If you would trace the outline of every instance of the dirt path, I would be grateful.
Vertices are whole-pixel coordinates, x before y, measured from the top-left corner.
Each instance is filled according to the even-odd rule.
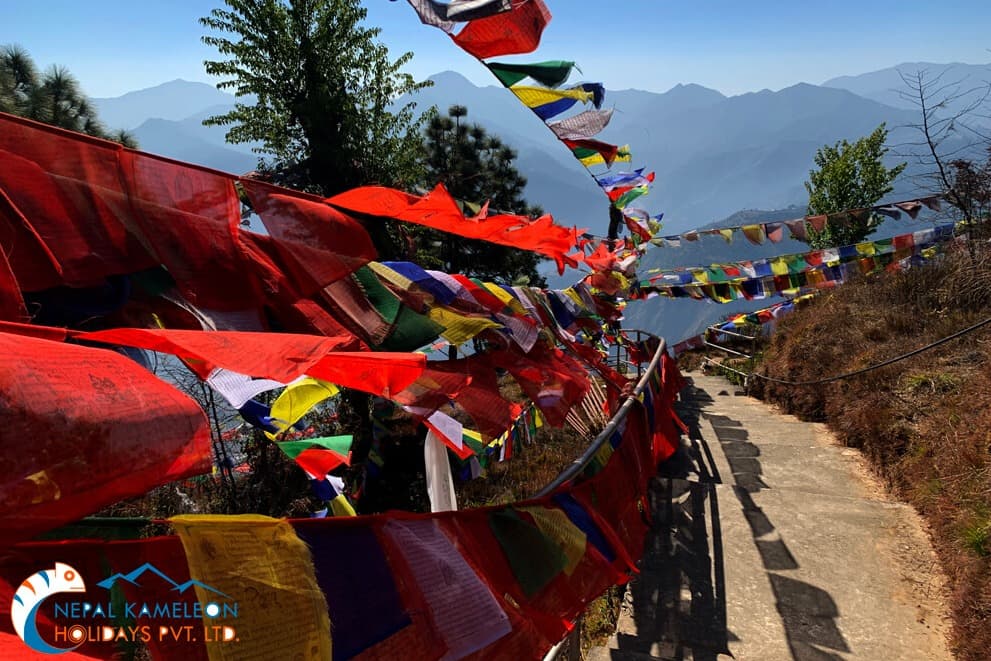
[[[738,660],[952,660],[946,641],[947,623],[943,601],[944,584],[920,519],[912,508],[892,500],[865,468],[858,452],[838,446],[822,425],[803,423],[739,393],[723,378],[692,374],[694,385],[683,393],[679,411],[691,430],[685,461],[669,463],[652,487],[654,519],[639,578],[630,585],[617,632],[607,648],[593,649],[589,659],[714,659],[730,654]]]

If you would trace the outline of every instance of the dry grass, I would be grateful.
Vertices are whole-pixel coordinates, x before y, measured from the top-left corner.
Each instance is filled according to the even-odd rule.
[[[513,447],[514,456],[507,462],[491,462],[481,477],[456,486],[456,492],[459,508],[466,508],[509,503],[530,498],[552,480],[587,448],[592,439],[584,437],[568,427],[556,429],[545,426],[538,431],[534,445],[517,445]]]
[[[756,380],[756,393],[805,419],[826,421],[846,445],[861,449],[895,493],[914,505],[928,520],[941,561],[950,581],[955,651],[960,659],[986,659],[991,645],[991,360],[991,327],[986,327],[926,353],[864,375],[823,385],[795,387]],[[974,258],[965,251],[953,252],[938,264],[848,284],[783,320],[765,355],[760,373],[793,381],[814,380],[868,366],[925,345],[991,316],[991,250],[982,247]]]

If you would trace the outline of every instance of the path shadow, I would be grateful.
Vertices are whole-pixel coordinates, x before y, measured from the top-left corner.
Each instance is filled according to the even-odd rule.
[[[760,448],[749,440],[749,433],[740,422],[711,412],[712,396],[689,381],[675,410],[689,429],[687,441],[674,457],[660,466],[650,490],[652,525],[646,540],[640,575],[630,585],[636,635],[618,633],[614,659],[628,659],[631,652],[672,660],[714,661],[723,655],[730,656],[729,641],[739,640],[727,628],[727,601],[718,484],[728,481],[744,514],[774,595],[792,658],[798,661],[841,661],[840,653],[850,651],[836,621],[840,613],[829,592],[781,573],[799,569],[799,564],[765,512],[756,504],[753,494],[770,488],[763,479]],[[718,441],[729,463],[731,475],[721,476],[708,444]],[[713,425],[717,438],[707,440],[700,429],[703,418]]]
[[[749,441],[749,433],[740,422],[725,416],[702,412],[703,416],[711,423],[731,469],[733,481],[733,491],[739,502],[771,585],[793,659],[800,661],[842,661],[842,657],[835,653],[850,651],[836,621],[839,615],[838,607],[829,593],[815,586],[780,573],[798,569],[800,565],[765,512],[756,504],[752,494],[769,488],[763,479],[759,447]]]
[[[676,404],[677,414],[689,428],[688,441],[674,456],[659,467],[657,477],[652,481],[649,495],[653,522],[646,540],[640,575],[632,582],[630,590],[637,635],[617,634],[618,655],[630,651],[667,659],[694,659],[700,661],[714,661],[722,654],[729,654],[726,621],[726,603],[722,537],[716,486],[722,480],[699,426],[700,402],[694,399]]]

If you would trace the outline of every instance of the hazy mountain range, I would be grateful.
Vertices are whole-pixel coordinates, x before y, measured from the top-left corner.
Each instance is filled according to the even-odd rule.
[[[908,63],[884,70],[835,78],[819,86],[802,83],[777,91],[764,90],[730,97],[696,84],[679,85],[663,93],[630,90],[606,91],[606,107],[616,108],[612,122],[599,137],[614,144],[630,144],[635,159],[630,166],[656,171],[657,178],[651,194],[637,203],[653,213],[664,212],[665,233],[676,233],[720,221],[742,209],[784,209],[795,206],[789,217],[801,216],[807,197],[803,185],[818,147],[843,139],[856,140],[886,121],[889,130],[890,164],[910,160],[909,170],[899,179],[890,200],[921,195],[923,168],[905,155],[919,135],[910,126],[920,119],[901,77],[923,71],[930,81],[941,75],[940,83],[960,83],[961,92],[991,78],[991,65]],[[414,97],[420,111],[436,105],[442,112],[455,103],[468,107],[468,120],[480,124],[518,151],[517,167],[528,178],[527,195],[565,225],[577,225],[603,235],[607,219],[607,201],[590,176],[536,116],[500,85],[477,87],[458,73],[444,72],[431,77],[435,85]],[[225,127],[203,127],[202,119],[232,108],[234,98],[206,84],[178,80],[113,98],[93,99],[106,125],[132,130],[144,150],[234,173],[252,171],[258,162],[249,145],[229,145],[224,141]],[[642,310],[654,302],[632,305],[630,312],[640,326],[662,327],[671,341],[729,311],[725,306],[708,306],[690,301],[669,301]],[[678,258],[700,264],[801,251],[801,246],[772,245],[765,253],[739,240],[726,250],[708,242],[680,251]],[[660,249],[646,261],[645,268],[688,264],[667,263],[672,249]],[[948,107],[947,113],[964,106],[969,96]],[[890,235],[904,229],[882,230]]]

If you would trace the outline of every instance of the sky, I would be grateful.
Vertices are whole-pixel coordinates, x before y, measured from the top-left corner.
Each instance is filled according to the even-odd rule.
[[[777,90],[801,82],[819,84],[835,76],[864,73],[906,62],[959,62],[978,64],[991,62],[991,2],[984,0],[834,0],[822,3],[706,0],[688,3],[659,0],[544,0],[553,15],[537,53],[499,60],[535,61],[561,59],[577,61],[585,80],[598,81],[615,90],[631,88],[662,92],[680,83],[697,83],[730,95],[765,89]],[[56,63],[68,67],[90,97],[108,97],[178,79],[217,83],[205,74],[202,62],[218,55],[199,40],[207,32],[197,20],[222,4],[217,0],[2,0],[0,44],[17,43],[25,48],[42,68]],[[437,29],[421,25],[413,9],[403,0],[362,0],[368,11],[367,24],[383,28],[380,37],[395,57],[408,50],[415,54],[408,70],[420,79],[444,70],[455,70],[481,86],[497,83],[490,73]]]

